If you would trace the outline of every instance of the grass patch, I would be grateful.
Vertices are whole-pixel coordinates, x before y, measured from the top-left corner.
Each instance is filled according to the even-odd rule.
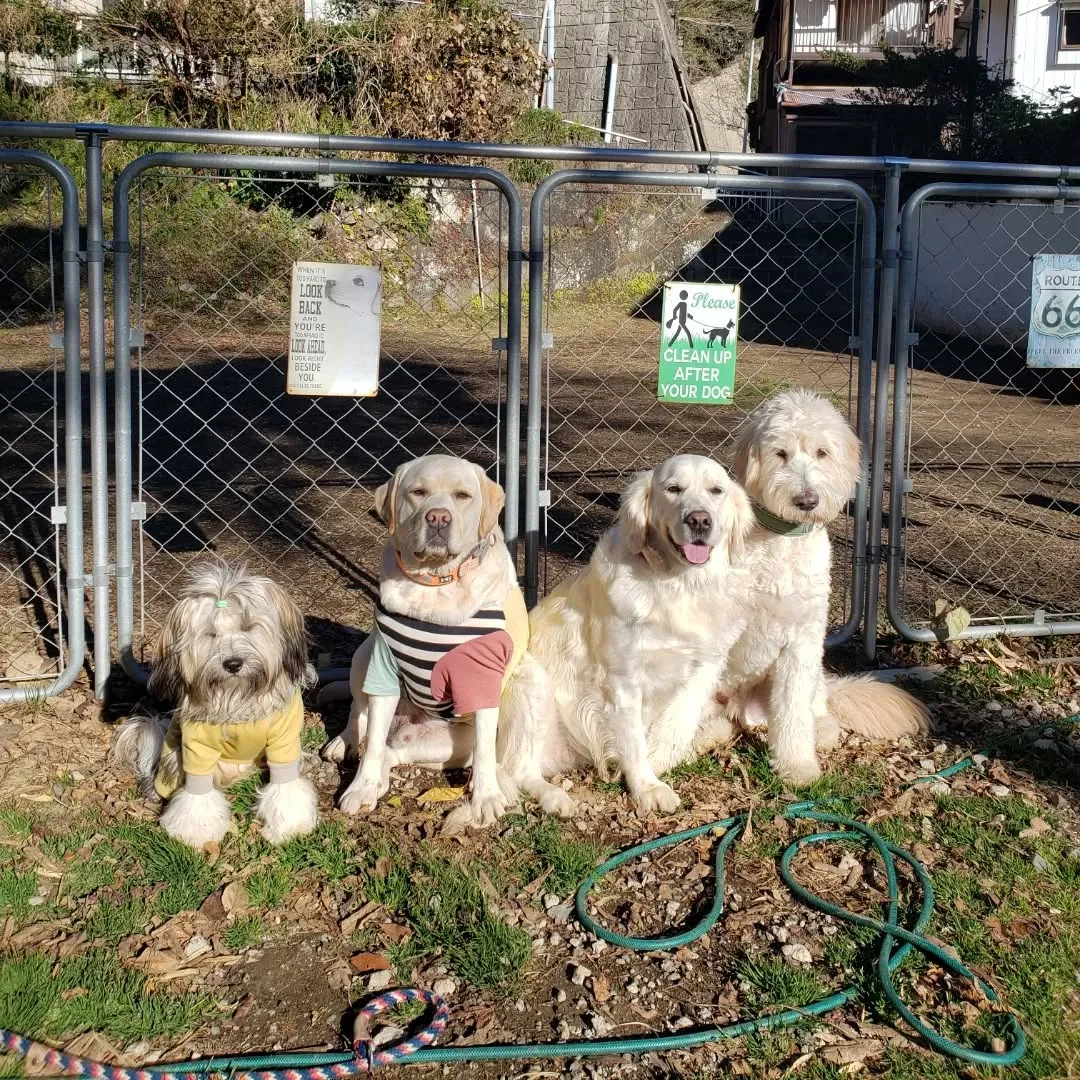
[[[537,825],[514,836],[512,842],[522,850],[529,853],[529,865],[526,872],[527,880],[531,881],[550,871],[545,881],[545,888],[564,897],[575,890],[606,854],[606,849],[598,843],[583,838],[577,833],[570,835],[554,818],[544,817]]]
[[[29,839],[32,831],[34,820],[31,815],[12,806],[0,806],[0,833],[5,834],[0,841],[25,840]]]
[[[29,902],[31,898],[37,894],[37,876],[35,872],[22,872],[9,868],[2,868],[0,872],[0,914],[14,916],[18,919],[24,919],[29,915],[31,908]]]
[[[390,950],[390,957],[399,975],[406,977],[416,960],[434,953],[443,953],[449,967],[472,987],[509,994],[518,984],[531,953],[530,935],[509,925],[493,908],[474,873],[459,864],[426,852],[409,864],[398,851],[393,861],[377,856],[366,875],[367,898],[382,903],[412,926],[413,935],[407,942]]]
[[[50,835],[43,839],[40,846],[43,852],[52,859],[59,861],[64,860],[78,851],[90,841],[98,830],[89,824],[74,826],[64,832]]]
[[[248,817],[254,813],[257,793],[263,782],[262,774],[258,769],[230,785],[226,793],[234,813],[239,816]]]
[[[171,1037],[191,1029],[214,1010],[213,999],[203,993],[174,994],[164,990],[148,991],[144,975],[123,967],[111,952],[100,950],[56,962],[39,953],[0,959],[0,1027],[50,1038],[80,1031],[97,1031],[122,1044],[145,1039]]]
[[[327,741],[327,735],[325,730],[320,726],[306,726],[302,729],[301,736],[302,749],[309,752],[317,752]]]
[[[1020,668],[1005,669],[992,662],[975,663],[961,663],[948,668],[923,685],[924,691],[934,695],[946,694],[964,701],[980,704],[994,698],[1017,702],[1034,697],[1043,702],[1052,697],[1057,688],[1054,676],[1044,671]]]
[[[83,928],[90,942],[104,941],[107,945],[116,946],[123,938],[144,930],[152,917],[154,908],[142,898],[132,898],[122,901],[102,900],[91,912],[84,924]]]
[[[746,956],[736,964],[735,973],[740,982],[748,986],[740,987],[748,1005],[758,1009],[769,1009],[779,1007],[804,1007],[826,996],[828,990],[811,970],[791,965],[775,958]]]
[[[265,929],[260,917],[256,915],[248,915],[236,919],[224,932],[223,939],[227,947],[234,951],[239,952],[252,948],[260,944],[265,935]]]
[[[324,821],[310,834],[291,840],[280,849],[278,860],[280,866],[294,876],[314,871],[319,873],[331,882],[338,881],[357,871],[357,839],[337,821]]]
[[[280,906],[292,890],[295,882],[292,876],[283,866],[272,866],[254,872],[245,882],[249,903],[252,907],[263,910],[271,910]]]
[[[726,768],[717,758],[708,753],[697,758],[677,764],[664,775],[663,779],[671,784],[690,779],[711,779],[720,778],[728,775]]]

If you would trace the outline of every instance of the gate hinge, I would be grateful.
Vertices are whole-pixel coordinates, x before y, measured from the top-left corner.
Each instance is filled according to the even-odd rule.
[[[140,348],[144,346],[144,331],[140,328],[130,330],[129,335],[129,347]]]
[[[541,349],[549,350],[554,347],[554,339],[553,332],[547,331],[542,333]]]
[[[147,507],[145,501],[136,501],[131,503],[131,521],[145,521],[147,514]]]
[[[860,335],[851,335],[849,338],[848,347],[848,351],[852,353],[857,353],[861,348],[862,340]]]
[[[506,352],[508,347],[508,339],[504,337],[492,339],[492,352]]]
[[[55,505],[51,507],[51,523],[58,526],[67,525],[67,505]]]
[[[551,506],[551,493],[550,489],[541,489],[538,494],[538,506],[541,508],[547,508]]]
[[[64,347],[64,336],[62,332],[51,332],[49,339],[49,347],[53,350],[62,350]]]
[[[116,567],[114,563],[110,563],[103,567],[95,567],[93,571],[92,580],[95,587],[109,585],[109,579],[116,575]]]
[[[901,486],[901,493],[906,495],[911,493],[913,490],[913,481],[910,476],[902,477]]]
[[[911,332],[904,335],[903,345],[907,348],[912,348],[918,344],[920,340],[920,334]]]

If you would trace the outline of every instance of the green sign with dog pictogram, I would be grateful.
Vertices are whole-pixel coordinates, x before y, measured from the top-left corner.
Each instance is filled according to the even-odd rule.
[[[737,285],[672,282],[664,286],[658,383],[658,400],[668,402],[714,405],[732,404],[733,399],[738,331],[740,293]]]

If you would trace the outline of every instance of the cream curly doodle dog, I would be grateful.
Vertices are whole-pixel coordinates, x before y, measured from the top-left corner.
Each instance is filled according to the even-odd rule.
[[[310,664],[303,615],[282,588],[268,578],[248,574],[245,568],[206,563],[193,567],[163,625],[147,689],[157,700],[173,706],[172,712],[134,716],[118,730],[113,749],[115,759],[133,768],[143,793],[169,799],[160,823],[169,834],[195,847],[222,840],[230,824],[230,806],[219,788],[266,762],[271,780],[257,792],[256,814],[266,839],[275,845],[313,830],[317,823],[317,795],[311,783],[301,776],[302,689],[316,680]]]
[[[746,567],[750,576],[746,628],[730,652],[720,683],[719,703],[713,703],[694,745],[699,753],[730,740],[737,724],[766,725],[771,756],[775,769],[793,784],[806,784],[821,775],[816,751],[833,749],[842,729],[888,740],[926,730],[928,719],[924,705],[900,688],[865,677],[835,678],[824,673],[823,662],[831,582],[831,544],[826,527],[843,512],[860,476],[860,441],[836,408],[825,397],[800,388],[775,394],[749,416],[737,435],[734,472],[754,502],[756,524],[747,541]]]
[[[403,464],[375,494],[375,508],[390,533],[383,553],[374,629],[353,657],[349,684],[331,684],[320,696],[320,704],[352,695],[352,706],[345,731],[325,748],[324,757],[335,762],[358,753],[361,739],[367,738],[360,768],[339,802],[347,814],[371,810],[388,788],[392,766],[409,763],[438,768],[472,767],[470,801],[450,813],[445,830],[493,823],[510,805],[496,766],[496,741],[502,688],[526,649],[529,623],[514,567],[497,521],[505,495],[478,465],[446,455],[431,455]]]

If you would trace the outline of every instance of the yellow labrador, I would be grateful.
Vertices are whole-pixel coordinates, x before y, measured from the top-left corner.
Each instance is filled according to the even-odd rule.
[[[447,819],[448,830],[494,822],[509,806],[496,769],[496,741],[501,689],[526,649],[528,630],[526,609],[498,520],[505,494],[477,465],[447,455],[430,455],[402,465],[375,496],[376,510],[389,529],[380,572],[380,594],[372,633],[354,655],[350,677],[352,705],[346,730],[323,750],[325,758],[336,761],[357,753],[366,734],[366,746],[358,773],[341,798],[340,806],[347,814],[371,810],[388,788],[393,765],[410,763],[442,768],[472,767],[470,800]],[[335,688],[327,688],[323,701],[337,696]]]

